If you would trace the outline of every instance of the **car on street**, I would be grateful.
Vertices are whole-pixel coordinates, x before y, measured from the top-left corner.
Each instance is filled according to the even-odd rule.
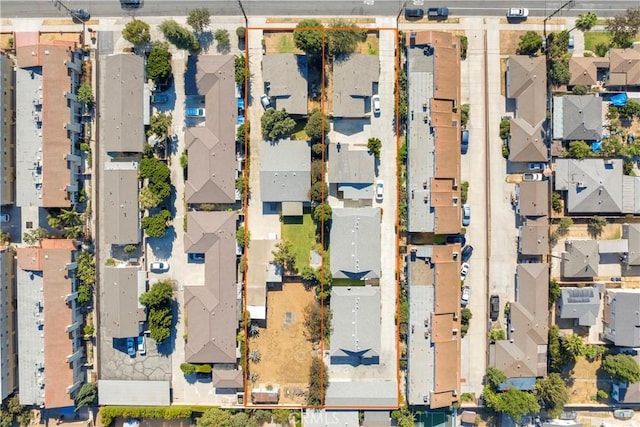
[[[410,9],[405,9],[405,18],[408,19],[418,19],[423,18],[424,14],[424,10],[419,8],[408,8]]]
[[[0,217],[0,222],[5,223],[9,222],[10,220],[10,215],[8,214],[1,214]]]
[[[128,355],[132,357],[135,357],[136,351],[134,340],[134,338],[132,337],[126,339],[127,351]]]
[[[372,101],[372,109],[373,113],[375,116],[379,116],[380,114],[380,97],[379,95],[375,95],[371,97]]]
[[[523,19],[528,17],[529,11],[527,8],[509,8],[507,11],[506,17],[509,18],[523,18]]]
[[[465,262],[469,260],[472,255],[473,251],[473,247],[470,245],[463,247],[461,254],[462,261]]]
[[[462,221],[462,225],[466,227],[470,225],[470,206],[467,204],[463,204],[462,209],[462,215],[463,213]]]
[[[546,169],[547,165],[546,163],[538,162],[534,162],[532,163],[528,163],[528,169],[531,170],[542,170]]]
[[[447,244],[452,244],[459,243],[463,247],[466,243],[466,239],[465,235],[461,234],[456,234],[454,235],[448,235],[445,240]]]
[[[151,101],[149,101],[153,104],[163,104],[167,102],[168,102],[168,95],[162,94],[155,94],[151,96]]]
[[[155,261],[157,262],[152,262],[150,265],[150,270],[153,271],[164,271],[169,269],[169,264],[163,261]]]
[[[186,108],[186,112],[185,110],[186,117],[205,117],[205,109],[203,108]]]
[[[72,18],[74,22],[79,23],[83,23],[89,21],[91,17],[89,11],[85,9],[73,9],[70,13]]]
[[[140,355],[144,356],[145,354],[146,356],[146,343],[145,336],[143,335],[137,337],[137,349]]]
[[[448,15],[449,12],[447,7],[430,7],[432,8],[428,8],[428,10],[427,15],[429,19],[447,19]]]
[[[461,306],[463,307],[467,306],[469,300],[471,287],[467,286],[462,287]]]
[[[570,35],[568,42],[568,50],[572,51],[573,50],[574,50],[575,45],[575,41],[573,35]]]
[[[470,266],[469,263],[465,262],[461,264],[460,278],[461,276],[461,281],[464,281],[466,278],[467,277]]]
[[[499,314],[499,306],[500,304],[498,295],[492,295],[490,298],[490,320],[495,322],[498,318]]]
[[[466,154],[468,150],[469,138],[469,131],[467,130],[463,130],[461,134],[461,154]]]
[[[634,417],[634,411],[631,409],[616,409],[618,410],[614,410],[613,414],[614,418],[622,420],[628,420]]]
[[[120,0],[121,6],[121,8],[130,9],[140,8],[142,5],[142,1],[144,0]]]
[[[380,179],[376,181],[376,200],[381,201],[383,198],[384,185],[383,180],[380,180]]]
[[[265,94],[264,94],[260,97],[260,101],[262,106],[264,110],[272,109],[273,107],[273,105],[271,103],[269,96],[268,96]]]
[[[541,181],[543,180],[543,176],[542,173],[524,173],[522,178],[524,182],[525,181]]]

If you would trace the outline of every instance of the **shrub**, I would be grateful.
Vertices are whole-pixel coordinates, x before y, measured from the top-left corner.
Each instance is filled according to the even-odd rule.
[[[212,370],[212,366],[209,364],[198,364],[200,365],[195,365],[195,371],[196,373],[207,374],[211,374]]]
[[[600,401],[604,401],[608,400],[609,396],[607,392],[605,390],[599,389],[598,390],[596,395],[596,399]]]
[[[381,143],[380,139],[373,137],[368,139],[367,147],[369,151],[373,154],[376,159],[380,159],[380,151],[382,143]]]
[[[188,49],[195,50],[199,49],[199,44],[195,36],[186,28],[177,23],[174,19],[169,19],[162,22],[158,27],[168,41],[179,49],[190,50]]]
[[[572,93],[576,95],[586,95],[588,92],[589,94],[589,89],[587,86],[583,85],[576,85],[572,87]]]
[[[553,211],[557,213],[561,213],[563,209],[563,207],[562,203],[563,199],[560,193],[559,193],[555,191],[552,194],[552,207]]]
[[[137,249],[137,245],[129,244],[125,246],[124,251],[129,254],[135,252]]]
[[[142,218],[141,225],[149,237],[161,237],[165,235],[168,221],[171,219],[171,213],[165,209],[156,214]]]
[[[466,203],[468,198],[468,194],[469,182],[467,181],[463,181],[461,185],[461,195],[462,203]]]
[[[217,29],[214,34],[214,38],[218,43],[220,46],[225,47],[229,47],[230,41],[230,36],[228,30],[224,29]]]
[[[506,332],[502,329],[492,329],[490,335],[490,339],[494,341],[503,340],[507,339],[506,338]]]
[[[181,371],[186,375],[191,375],[195,373],[196,371],[196,366],[192,364],[188,363],[181,363],[180,366]]]
[[[122,35],[124,39],[135,45],[139,45],[150,41],[150,37],[149,24],[143,21],[138,20],[134,19],[134,20],[126,24],[122,31]]]
[[[91,336],[94,334],[95,330],[93,324],[86,324],[83,329],[83,331],[84,335]]]
[[[244,40],[245,38],[245,28],[244,26],[240,26],[236,28],[236,34],[237,36],[240,40]]]
[[[503,118],[500,123],[500,138],[504,140],[508,139],[510,135],[510,120],[507,118]]]

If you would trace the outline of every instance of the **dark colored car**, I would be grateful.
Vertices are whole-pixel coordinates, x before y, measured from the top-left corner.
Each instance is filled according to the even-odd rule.
[[[448,244],[452,244],[459,243],[463,247],[466,243],[466,237],[462,234],[457,234],[455,235],[450,235],[446,237],[446,243]]]
[[[417,8],[415,9],[405,9],[405,18],[408,19],[419,19],[424,17],[424,10],[422,9]]]
[[[121,8],[128,9],[133,9],[140,8],[142,5],[142,0],[120,0],[121,6]]]
[[[89,12],[85,9],[75,9],[71,11],[71,16],[74,22],[79,23],[81,23],[89,21],[91,17]]]
[[[470,245],[468,245],[463,248],[461,253],[462,261],[465,262],[469,260],[472,255],[473,251],[473,247]]]
[[[428,14],[427,14],[429,19],[447,19],[449,12],[447,7],[433,7],[428,9]]]
[[[498,295],[492,295],[490,298],[490,317],[491,321],[495,321],[498,319],[499,313],[499,308],[500,304]]]
[[[461,152],[462,154],[466,154],[468,150],[469,140],[469,131],[467,130],[463,130],[461,134]]]

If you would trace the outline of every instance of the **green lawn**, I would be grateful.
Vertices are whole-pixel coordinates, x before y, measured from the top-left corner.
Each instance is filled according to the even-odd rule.
[[[300,140],[307,141],[310,139],[306,133],[304,129],[307,123],[307,119],[301,119],[296,121],[296,124],[292,132],[291,138],[295,140]]]
[[[305,266],[309,266],[309,258],[310,252],[314,247],[316,243],[315,225],[311,216],[311,212],[307,212],[301,217],[283,217],[281,228],[282,238],[292,243],[296,261],[296,267],[300,272]]]
[[[297,52],[293,39],[293,34],[287,34],[281,36],[278,41],[278,53],[293,53]]]
[[[338,279],[333,279],[332,287],[333,286],[364,286],[365,282],[362,280],[343,278],[336,278]]]
[[[604,44],[609,45],[611,41],[611,37],[610,33],[606,32],[598,31],[590,31],[584,33],[585,49],[590,51],[595,52],[595,47],[600,44]]]

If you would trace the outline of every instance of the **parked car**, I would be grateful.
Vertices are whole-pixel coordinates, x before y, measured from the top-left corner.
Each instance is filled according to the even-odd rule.
[[[559,417],[560,420],[575,420],[577,417],[577,413],[574,411],[565,411],[561,413]]]
[[[205,117],[205,109],[203,108],[187,108],[185,114],[186,112],[186,117]]]
[[[143,335],[137,337],[137,349],[140,355],[144,356],[145,354],[146,356],[146,343],[145,336]]]
[[[506,14],[507,18],[527,18],[530,11],[526,8],[509,8]]]
[[[542,181],[543,179],[543,175],[540,173],[524,173],[522,178],[524,182],[525,181]]]
[[[380,96],[378,95],[374,95],[372,98],[372,109],[373,113],[375,116],[379,116],[380,114]]]
[[[0,222],[5,223],[9,222],[10,220],[10,215],[8,214],[1,214],[0,217]]]
[[[570,35],[568,43],[568,50],[572,51],[573,49],[574,51],[575,43],[573,35]]]
[[[428,9],[428,13],[427,14],[429,19],[447,19],[448,15],[449,12],[447,7],[433,7]]]
[[[461,281],[464,281],[466,278],[470,267],[469,263],[465,262],[461,264],[460,278],[461,276]]]
[[[89,21],[91,17],[89,11],[85,9],[75,9],[70,12],[72,18],[74,22],[81,23]]]
[[[424,10],[419,8],[413,8],[411,9],[405,9],[405,18],[408,19],[418,19],[423,18],[424,14]]]
[[[461,305],[463,307],[465,307],[468,303],[470,295],[470,290],[471,290],[469,286],[465,286],[462,288]]]
[[[547,165],[546,163],[538,162],[528,163],[528,169],[531,170],[542,170],[546,169]]]
[[[169,269],[169,264],[165,262],[161,261],[156,261],[158,262],[152,262],[150,265],[150,270],[153,271],[164,271]]]
[[[614,410],[613,414],[614,418],[624,420],[628,420],[634,417],[634,411],[631,409],[616,409],[618,410]]]
[[[121,6],[121,8],[130,9],[138,8],[142,6],[142,0],[120,0]]]
[[[467,204],[463,204],[462,209],[463,216],[462,219],[462,225],[466,227],[470,225],[470,206]]]
[[[168,96],[163,94],[155,94],[151,96],[151,98],[150,102],[153,104],[163,104],[167,102],[168,102]]]
[[[469,138],[469,131],[467,130],[463,130],[461,134],[461,152],[462,154],[466,154],[468,150]]]
[[[126,339],[127,351],[128,355],[132,357],[135,357],[136,351],[134,342],[134,338],[131,337]]]
[[[260,97],[260,101],[262,106],[264,110],[267,110],[273,108],[273,105],[272,105],[269,97],[265,94],[264,94]]]
[[[188,256],[188,260],[191,262],[204,262],[205,258],[205,254],[203,253],[189,253]]]
[[[448,235],[445,240],[447,244],[452,244],[459,243],[463,247],[466,243],[466,237],[462,234],[457,234],[453,235]]]
[[[383,180],[380,180],[380,179],[376,181],[376,199],[380,202],[383,198],[384,185]]]
[[[461,256],[462,261],[465,262],[469,260],[472,255],[473,251],[473,247],[469,245],[467,246],[466,246],[462,249]]]
[[[492,295],[490,298],[490,320],[495,322],[498,318],[499,314],[499,296],[497,295]]]

